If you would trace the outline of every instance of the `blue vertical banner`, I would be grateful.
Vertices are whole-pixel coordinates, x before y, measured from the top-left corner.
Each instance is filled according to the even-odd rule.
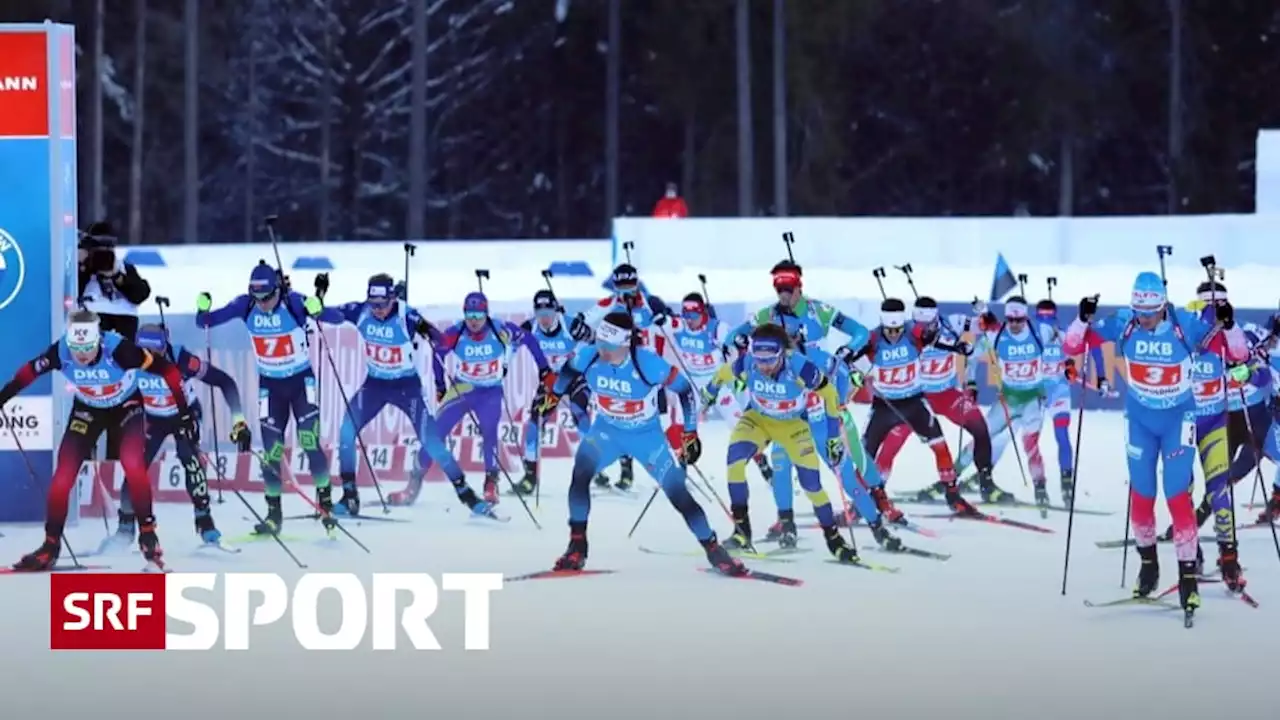
[[[5,109],[0,115],[0,327],[5,328],[5,340],[0,345],[0,382],[7,381],[20,366],[45,350],[62,333],[67,297],[75,294],[76,209],[74,32],[72,27],[48,23],[37,25],[0,25],[0,77],[6,80]],[[0,428],[0,522],[40,522],[45,519],[46,497],[54,462],[54,448],[61,433],[56,423],[55,396],[65,397],[65,383],[48,374],[4,407]],[[73,518],[78,515],[79,501],[72,499]]]

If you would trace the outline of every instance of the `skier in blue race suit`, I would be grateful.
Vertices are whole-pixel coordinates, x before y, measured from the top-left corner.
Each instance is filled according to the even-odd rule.
[[[1154,504],[1157,490],[1157,466],[1162,463],[1164,492],[1173,522],[1173,538],[1179,563],[1179,590],[1181,607],[1190,615],[1200,604],[1197,576],[1198,529],[1189,491],[1197,446],[1195,402],[1192,390],[1192,365],[1196,349],[1216,340],[1222,342],[1228,363],[1247,359],[1247,345],[1229,304],[1218,305],[1212,325],[1187,311],[1169,307],[1163,281],[1156,273],[1144,272],[1135,278],[1129,308],[1095,321],[1098,308],[1097,296],[1081,299],[1078,318],[1069,326],[1063,349],[1071,356],[1084,351],[1086,333],[1092,327],[1104,341],[1115,342],[1117,354],[1125,359],[1128,379],[1125,406],[1132,524],[1137,547],[1142,563],[1133,596],[1145,598],[1158,589],[1159,575]]]
[[[336,515],[358,516],[360,508],[357,480],[359,432],[387,406],[395,407],[405,414],[414,428],[420,445],[416,487],[421,488],[421,478],[434,462],[439,464],[462,502],[478,515],[491,516],[491,507],[479,499],[467,483],[463,471],[449,450],[423,395],[424,387],[414,360],[414,345],[416,337],[424,337],[437,347],[442,340],[442,334],[415,309],[400,302],[396,295],[394,280],[388,274],[376,274],[369,279],[365,301],[347,303],[336,308],[325,308],[316,320],[334,324],[351,323],[362,338],[366,368],[366,380],[350,399],[350,412],[345,414],[340,433],[339,469],[344,495],[334,509]],[[440,362],[432,362],[438,388],[443,386],[443,371]],[[394,494],[387,504],[397,504]]]
[[[235,320],[243,322],[248,331],[259,376],[258,413],[265,461],[262,468],[267,515],[253,530],[258,534],[277,534],[283,525],[281,464],[284,456],[284,433],[291,415],[296,423],[298,443],[307,458],[315,486],[321,521],[328,533],[335,529],[328,460],[320,444],[319,409],[317,405],[317,384],[309,356],[306,322],[324,309],[318,297],[306,297],[290,290],[280,272],[261,261],[251,272],[247,294],[238,296],[221,308],[212,309],[212,299],[206,291],[197,295],[195,323],[199,328],[210,328]]]
[[[441,342],[437,347],[437,360],[442,366],[450,353],[458,359],[457,370],[450,384],[436,386],[441,404],[438,411],[438,426],[442,434],[449,433],[466,415],[473,417],[482,438],[485,472],[484,499],[490,506],[498,504],[497,480],[498,476],[499,427],[505,413],[504,380],[507,374],[510,357],[523,346],[530,354],[536,365],[541,383],[548,383],[552,371],[539,344],[533,336],[509,321],[495,321],[490,314],[487,297],[482,292],[472,292],[465,297],[463,305],[464,319],[445,331]]]
[[[558,373],[574,352],[579,341],[591,338],[589,329],[583,322],[567,328],[563,321],[564,309],[550,290],[544,289],[535,293],[533,300],[534,317],[521,324],[521,329],[535,339],[544,354],[553,373]],[[523,459],[524,475],[515,488],[519,494],[532,494],[537,487],[542,425],[549,419],[554,420],[554,410],[544,412],[546,396],[549,389],[545,382],[538,386],[523,428],[524,455]],[[586,433],[590,424],[589,410],[582,393],[569,392],[570,408],[579,437]],[[576,338],[573,332],[574,326],[578,332]]]
[[[697,432],[697,401],[693,384],[683,373],[649,350],[637,346],[636,325],[630,313],[613,311],[605,315],[596,327],[594,345],[583,346],[564,367],[547,400],[574,389],[590,394],[596,414],[576,453],[568,498],[570,538],[566,552],[556,561],[555,570],[579,570],[584,568],[588,554],[587,528],[591,503],[590,486],[597,472],[624,454],[638,459],[657,482],[705,550],[708,561],[719,572],[743,576],[748,570],[717,541],[703,510],[686,487],[686,466],[699,460],[702,448]],[[668,389],[677,393],[685,419],[679,461],[673,456],[658,414],[656,395]]]
[[[1277,350],[1277,344],[1280,339],[1280,314],[1270,318],[1266,332],[1256,326],[1246,331],[1257,338],[1254,345],[1255,366],[1255,377],[1264,376],[1270,379],[1269,399],[1268,406],[1270,416],[1263,444],[1263,453],[1277,465],[1273,481],[1272,494],[1263,511],[1257,518],[1257,523],[1264,524],[1280,520],[1280,354]],[[1247,471],[1240,474],[1242,478],[1247,475]],[[1233,479],[1236,472],[1233,467]]]
[[[138,381],[146,416],[146,435],[145,462],[150,467],[169,436],[174,438],[174,450],[183,467],[186,489],[193,506],[196,532],[208,546],[221,545],[221,535],[212,518],[207,477],[199,447],[199,438],[189,438],[178,431],[178,404],[166,382],[160,378],[141,376]],[[202,419],[203,410],[192,382],[198,380],[221,391],[233,421],[228,437],[243,451],[247,451],[252,438],[244,418],[238,387],[232,377],[182,346],[171,344],[167,328],[161,325],[147,324],[139,328],[136,338],[138,347],[164,358],[177,367],[184,380],[185,396],[197,419]],[[125,547],[131,543],[136,531],[134,511],[129,492],[122,492],[116,534],[103,541],[98,552],[105,552],[115,547]]]

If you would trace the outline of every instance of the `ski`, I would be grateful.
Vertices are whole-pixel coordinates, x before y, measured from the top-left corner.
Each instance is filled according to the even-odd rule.
[[[205,542],[197,547],[197,551],[208,549],[215,550],[229,554],[238,554],[242,552],[241,548],[235,547],[223,540],[219,540],[213,543]]]
[[[339,515],[335,513],[334,517],[343,521],[357,524],[366,521],[393,523],[407,523],[412,522],[408,519],[404,518],[397,518],[366,515]],[[285,516],[284,520],[307,520],[314,521],[319,520],[319,515],[314,513],[289,516]]]
[[[470,515],[470,519],[487,520],[505,524],[512,520],[509,516],[500,515],[491,508],[483,512],[472,511]]]
[[[1012,503],[995,503],[981,502],[973,503],[975,507],[1041,510],[1046,510],[1062,513],[1069,513],[1073,511],[1067,506],[1054,504],[1043,506],[1018,500]],[[941,499],[935,500],[922,500],[916,495],[903,493],[895,495],[893,499],[895,503],[906,504],[933,505],[944,505],[945,501]],[[1115,515],[1115,512],[1089,509],[1077,508],[1073,512],[1078,515],[1097,516],[1102,517]]]
[[[862,558],[852,561],[843,561],[834,558],[825,560],[827,563],[850,567],[855,567],[871,571],[895,574],[900,572],[900,568],[882,565]]]
[[[1100,602],[1094,602],[1087,599],[1083,601],[1084,606],[1090,608],[1103,608],[1125,606],[1146,606],[1157,607],[1169,610],[1180,610],[1181,608],[1178,604],[1161,598],[1143,597],[1127,597],[1115,600]]]
[[[243,535],[225,540],[233,545],[267,541],[277,538],[282,541],[287,542],[305,542],[304,538],[294,535],[259,533],[250,532]]]
[[[945,562],[951,558],[951,554],[933,552],[908,546],[903,546],[896,550],[890,550],[882,548],[878,548],[880,552],[897,555],[906,555]]]
[[[921,517],[945,519],[974,521],[1007,526],[1045,534],[1055,534],[1054,530],[1029,523],[998,516],[983,514],[973,515],[952,513],[944,514],[928,514]]]
[[[1261,522],[1256,521],[1237,526],[1237,530],[1248,530],[1268,528],[1272,525],[1270,522],[1263,521]],[[1277,527],[1280,527],[1279,523]]]
[[[730,579],[745,580],[753,580],[772,583],[792,587],[798,587],[803,585],[803,580],[749,569],[745,575],[733,575],[722,572],[715,568],[699,568],[698,571]]]
[[[743,550],[731,550],[727,550],[732,557],[739,559],[786,563],[794,563],[795,560],[767,553]],[[705,557],[705,552],[693,550],[685,551],[673,551],[659,550],[643,546],[638,546],[639,551],[652,555],[686,557]]]
[[[77,565],[57,565],[47,568],[35,570],[23,570],[10,567],[0,568],[0,575],[5,574],[19,575],[26,574],[48,574],[65,572],[86,571],[101,571],[110,570],[112,567],[105,565],[89,565],[79,564]]]
[[[886,525],[890,527],[899,529],[933,539],[940,537],[938,533],[908,520],[896,522],[890,522],[886,521]],[[799,529],[810,530],[822,530],[822,524],[814,522],[798,525]],[[854,523],[854,527],[867,528],[867,525],[860,521]],[[836,525],[842,529],[850,527],[848,524],[837,521]],[[760,542],[776,542],[776,540],[764,540]],[[923,517],[933,517],[930,514]]]
[[[1136,545],[1136,541],[1131,538],[1127,541],[1123,540],[1101,541],[1094,542],[1097,547],[1103,549],[1116,549],[1126,547],[1132,547]],[[1200,543],[1216,543],[1216,537],[1211,535],[1202,535],[1198,538]],[[1164,544],[1172,543],[1172,539],[1158,539],[1157,543]]]
[[[778,558],[793,555],[809,553],[813,549],[798,547],[780,547],[773,550],[765,551],[762,555],[768,558]]]
[[[564,578],[590,576],[613,574],[617,572],[616,570],[556,570],[552,569],[514,576],[504,578],[505,582],[518,582],[531,580]]]

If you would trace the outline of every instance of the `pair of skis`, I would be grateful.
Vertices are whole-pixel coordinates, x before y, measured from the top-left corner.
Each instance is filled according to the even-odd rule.
[[[617,570],[547,570],[504,578],[507,583],[535,580],[569,578],[617,574]],[[798,587],[803,585],[803,580],[749,569],[745,575],[732,575],[713,568],[698,568],[702,572],[716,574],[727,578],[767,582],[785,586]]]
[[[1131,538],[1128,540],[1118,540],[1096,541],[1095,544],[1098,548],[1105,549],[1115,549],[1125,547],[1132,547],[1136,545],[1136,541]],[[1268,528],[1270,524],[1253,522],[1237,526],[1236,531]],[[1217,535],[1203,534],[1198,537],[1199,543],[1217,543]],[[1168,544],[1173,542],[1172,538],[1161,535],[1157,539],[1158,544]]]
[[[1061,513],[1071,513],[1072,509],[1064,505],[1051,504],[1043,505],[1017,500],[1011,503],[995,503],[983,502],[973,503],[975,507],[986,508],[1000,508],[1034,510],[1046,510]],[[903,493],[898,493],[893,496],[894,503],[925,505],[940,505],[944,502],[940,500],[922,500],[917,494]],[[1106,517],[1114,515],[1115,512],[1087,509],[1076,507],[1074,513],[1078,515]]]

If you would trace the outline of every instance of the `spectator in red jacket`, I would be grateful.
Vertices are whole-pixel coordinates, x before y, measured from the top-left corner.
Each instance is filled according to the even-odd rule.
[[[679,196],[676,183],[668,182],[664,196],[656,204],[653,211],[653,218],[687,218],[689,214],[687,206],[683,198]]]

